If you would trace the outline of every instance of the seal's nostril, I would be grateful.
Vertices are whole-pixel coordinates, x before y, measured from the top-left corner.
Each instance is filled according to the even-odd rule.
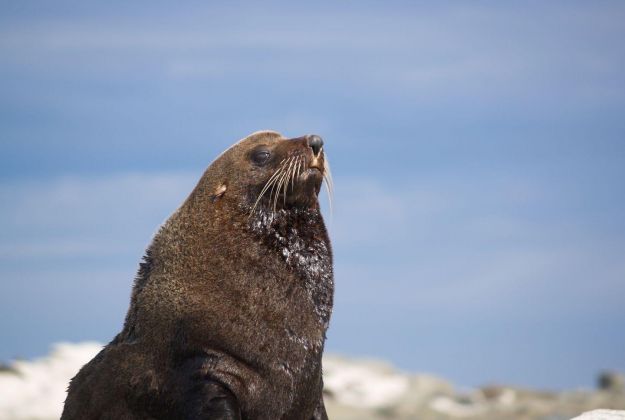
[[[323,145],[323,141],[321,137],[317,135],[311,135],[307,136],[308,146],[311,147],[315,156],[318,155]]]

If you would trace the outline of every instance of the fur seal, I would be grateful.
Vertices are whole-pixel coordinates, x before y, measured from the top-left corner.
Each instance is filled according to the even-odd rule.
[[[318,202],[318,194],[323,181],[329,186],[330,176],[321,138],[315,134],[288,140],[276,132],[266,131],[252,134],[228,149],[209,166],[190,195],[157,232],[147,250],[136,277],[129,308],[122,331],[71,380],[62,420],[115,419],[327,419],[322,396],[322,375],[321,358],[332,307],[334,286],[331,247]]]

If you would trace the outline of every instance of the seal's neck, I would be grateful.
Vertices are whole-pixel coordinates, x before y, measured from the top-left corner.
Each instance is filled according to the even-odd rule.
[[[256,237],[272,252],[276,253],[300,278],[309,295],[313,299],[316,310],[321,322],[327,327],[332,306],[333,284],[332,254],[326,229],[320,212],[318,208],[294,208],[287,210],[278,210],[274,212],[259,212],[250,218],[249,227]]]

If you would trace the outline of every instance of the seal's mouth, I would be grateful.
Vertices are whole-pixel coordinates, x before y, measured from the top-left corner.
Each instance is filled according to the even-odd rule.
[[[309,167],[301,172],[300,177],[307,177],[311,176],[320,177],[322,180],[324,175],[323,171],[323,168],[322,168],[315,166],[309,166]]]
[[[325,169],[324,166],[325,157],[320,154],[322,154],[321,150],[318,154],[312,156],[312,158],[308,166],[312,169],[316,169],[322,173],[323,173]]]
[[[306,137],[297,139],[284,141],[286,156],[277,164],[276,168],[262,187],[257,195],[250,215],[258,208],[270,209],[274,211],[284,208],[295,207],[311,207],[318,206],[317,199],[321,186],[324,181],[331,203],[332,187],[332,180],[328,163],[322,148],[314,148],[307,145],[306,141],[310,142]]]

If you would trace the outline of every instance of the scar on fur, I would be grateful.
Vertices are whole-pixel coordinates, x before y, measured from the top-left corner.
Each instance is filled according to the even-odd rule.
[[[215,202],[220,198],[223,196],[227,189],[227,187],[225,184],[221,184],[210,197],[211,201],[211,202]]]

